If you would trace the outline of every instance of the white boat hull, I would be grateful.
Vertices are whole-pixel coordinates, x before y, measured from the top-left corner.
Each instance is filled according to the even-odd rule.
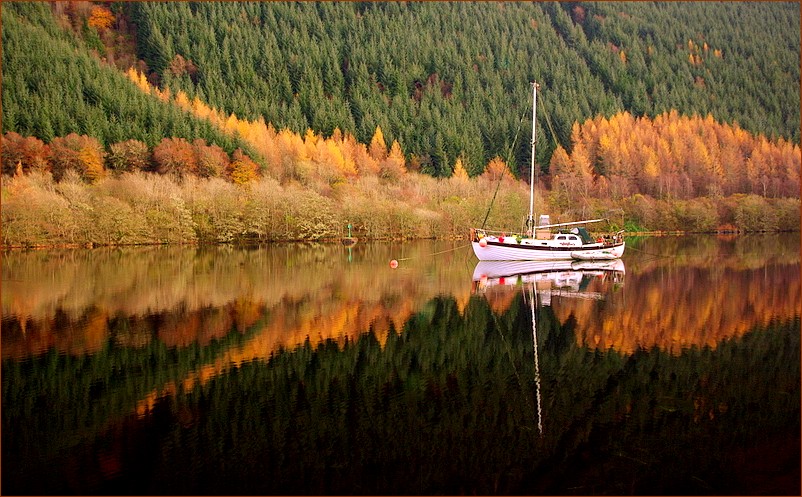
[[[512,261],[516,260],[529,261],[582,260],[610,260],[619,258],[623,255],[625,248],[625,241],[612,245],[593,244],[589,246],[569,246],[561,247],[488,241],[483,244],[477,241],[473,241],[472,246],[474,253],[480,261]]]

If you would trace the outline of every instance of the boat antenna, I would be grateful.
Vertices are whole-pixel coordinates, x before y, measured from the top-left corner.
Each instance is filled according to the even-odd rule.
[[[530,181],[530,198],[529,215],[526,224],[529,236],[533,233],[534,227],[534,215],[533,217],[534,205],[535,168],[535,154],[536,132],[536,118],[537,96],[537,91],[540,85],[536,82],[532,82],[533,96],[532,127],[531,152]]]

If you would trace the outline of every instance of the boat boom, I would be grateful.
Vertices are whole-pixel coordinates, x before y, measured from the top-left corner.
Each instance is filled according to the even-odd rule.
[[[549,228],[566,226],[573,225],[586,224],[599,222],[607,220],[606,218],[600,218],[600,219],[572,222],[553,224],[538,226],[538,228]]]

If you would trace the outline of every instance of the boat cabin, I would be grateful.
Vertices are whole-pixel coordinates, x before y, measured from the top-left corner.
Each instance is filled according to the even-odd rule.
[[[554,235],[554,241],[556,241],[558,245],[565,246],[581,246],[582,242],[579,236],[571,234],[561,234],[557,233],[559,234]]]
[[[585,227],[576,227],[571,230],[571,234],[572,233],[579,236],[584,244],[589,244],[594,243],[594,240],[589,233]]]

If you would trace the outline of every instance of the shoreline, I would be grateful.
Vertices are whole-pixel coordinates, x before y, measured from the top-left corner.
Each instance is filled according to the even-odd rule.
[[[0,245],[0,253],[21,250],[44,250],[114,248],[143,247],[178,246],[218,246],[222,245],[239,246],[258,246],[272,244],[332,244],[341,243],[344,237],[331,237],[333,238],[307,239],[261,240],[230,242],[202,242],[197,241],[175,242],[125,243],[111,243],[107,244],[90,242],[84,243],[16,245]],[[724,236],[741,236],[755,234],[761,234],[800,233],[800,230],[751,231],[734,229],[728,230],[705,231],[661,230],[626,232],[623,237],[637,237],[646,236],[655,237],[701,235]],[[363,236],[358,238],[360,243],[371,242],[401,242],[425,240],[456,241],[467,241],[469,237],[381,237],[371,238]]]

